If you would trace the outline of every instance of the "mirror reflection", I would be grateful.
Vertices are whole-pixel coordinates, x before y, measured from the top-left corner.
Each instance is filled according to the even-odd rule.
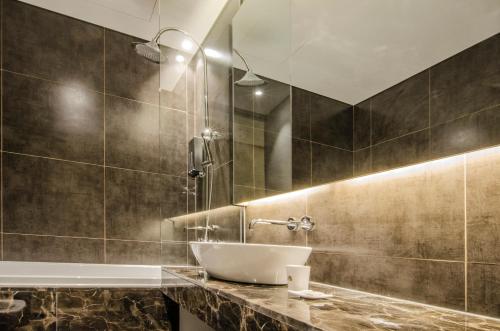
[[[234,156],[234,204],[263,197],[448,156],[500,144],[500,2],[493,0],[445,0],[438,2],[427,0],[388,0],[280,1],[245,0],[233,20],[233,84],[234,98],[233,110]],[[248,84],[241,84],[241,79],[248,77]]]

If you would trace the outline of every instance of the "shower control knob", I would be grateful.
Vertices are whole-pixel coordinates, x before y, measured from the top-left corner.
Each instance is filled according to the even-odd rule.
[[[192,169],[188,171],[188,175],[193,178],[204,177],[204,172],[199,170],[195,168],[192,168]]]

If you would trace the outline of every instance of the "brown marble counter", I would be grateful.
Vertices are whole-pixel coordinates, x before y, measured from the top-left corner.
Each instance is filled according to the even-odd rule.
[[[332,298],[320,300],[307,300],[289,297],[285,286],[264,286],[234,283],[205,278],[201,268],[165,268],[162,290],[170,298],[217,330],[364,330],[500,330],[500,320],[455,311],[376,295],[334,287],[311,282],[311,289],[333,294]]]

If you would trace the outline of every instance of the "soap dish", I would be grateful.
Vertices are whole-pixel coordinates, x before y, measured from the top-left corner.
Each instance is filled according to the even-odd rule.
[[[311,290],[297,291],[288,290],[288,293],[296,297],[302,297],[302,298],[311,300],[318,299],[322,299],[329,298],[333,297],[333,295],[324,293],[323,292],[315,291]]]

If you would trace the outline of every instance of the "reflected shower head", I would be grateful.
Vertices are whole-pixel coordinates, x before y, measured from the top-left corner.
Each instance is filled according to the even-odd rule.
[[[260,78],[251,71],[247,71],[243,77],[239,80],[234,83],[238,86],[247,87],[252,87],[261,86],[267,84],[265,83],[267,82]]]
[[[244,64],[246,68],[246,72],[243,77],[239,80],[235,82],[235,85],[245,87],[252,87],[261,86],[266,84],[266,81],[265,81],[252,72],[252,71],[249,67],[245,59],[240,53],[237,49],[233,48],[234,53],[238,55],[240,57]]]
[[[166,58],[162,54],[159,46],[155,39],[151,41],[146,43],[142,42],[137,42],[131,43],[136,53],[150,61],[159,64],[165,62]]]

